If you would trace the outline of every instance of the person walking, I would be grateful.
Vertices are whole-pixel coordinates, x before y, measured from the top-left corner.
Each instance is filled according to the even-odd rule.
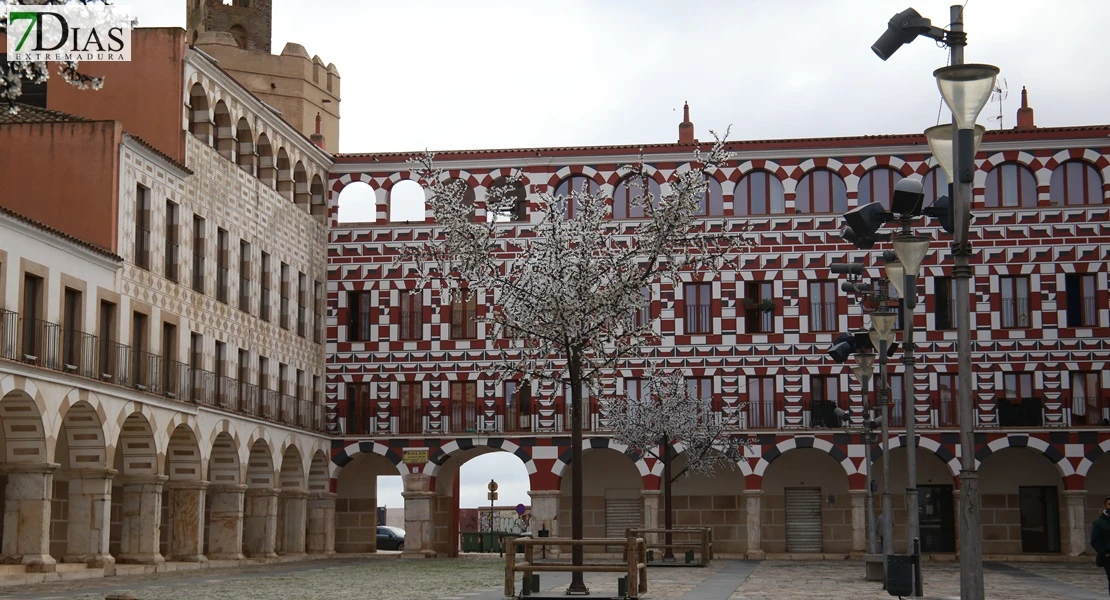
[[[1093,523],[1091,529],[1091,545],[1096,553],[1096,565],[1104,568],[1108,582],[1108,586],[1110,586],[1110,497],[1104,498],[1104,509],[1097,519]]]

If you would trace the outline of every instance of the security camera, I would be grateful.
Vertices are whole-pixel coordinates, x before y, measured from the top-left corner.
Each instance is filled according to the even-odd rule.
[[[895,184],[891,202],[891,208],[892,212],[906,216],[920,216],[922,209],[922,204],[924,196],[923,185],[919,178],[905,178]]]

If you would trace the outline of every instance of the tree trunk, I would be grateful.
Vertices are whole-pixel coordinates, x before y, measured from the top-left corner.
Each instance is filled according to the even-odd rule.
[[[571,514],[572,540],[583,540],[583,474],[582,453],[581,370],[579,349],[573,348],[569,354],[569,369],[572,405],[571,410],[572,430],[571,434],[572,456],[572,497]],[[573,571],[571,584],[567,590],[567,594],[589,594],[584,584],[582,571]],[[572,549],[572,566],[579,566],[583,565],[583,546],[575,545]]]
[[[663,559],[673,561],[675,558],[670,544],[672,544],[672,534],[668,531],[672,529],[673,521],[672,498],[672,477],[671,464],[673,459],[669,437],[665,434],[662,441],[663,447],[662,452],[664,468],[663,476],[664,484],[664,510],[665,514],[664,523],[664,528],[668,530],[665,534],[664,541],[665,547]]]

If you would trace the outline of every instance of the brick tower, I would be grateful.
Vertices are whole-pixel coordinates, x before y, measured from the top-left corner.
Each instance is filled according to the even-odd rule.
[[[270,53],[271,49],[272,19],[272,0],[234,0],[229,4],[224,4],[223,0],[187,0],[187,28],[190,42],[195,42],[201,33],[209,31],[226,32],[231,34],[239,48],[250,51]]]

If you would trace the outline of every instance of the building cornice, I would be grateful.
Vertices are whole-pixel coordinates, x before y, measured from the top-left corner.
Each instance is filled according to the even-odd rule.
[[[123,142],[125,146],[155,163],[159,164],[167,170],[173,172],[180,178],[185,179],[194,174],[193,171],[185,166],[175,161],[156,149],[144,140],[125,131],[123,137]]]
[[[75,254],[99,267],[109,270],[117,271],[122,267],[123,259],[107,250],[98,247],[48,226],[0,207],[0,222],[10,229],[39,240],[60,250]]]

